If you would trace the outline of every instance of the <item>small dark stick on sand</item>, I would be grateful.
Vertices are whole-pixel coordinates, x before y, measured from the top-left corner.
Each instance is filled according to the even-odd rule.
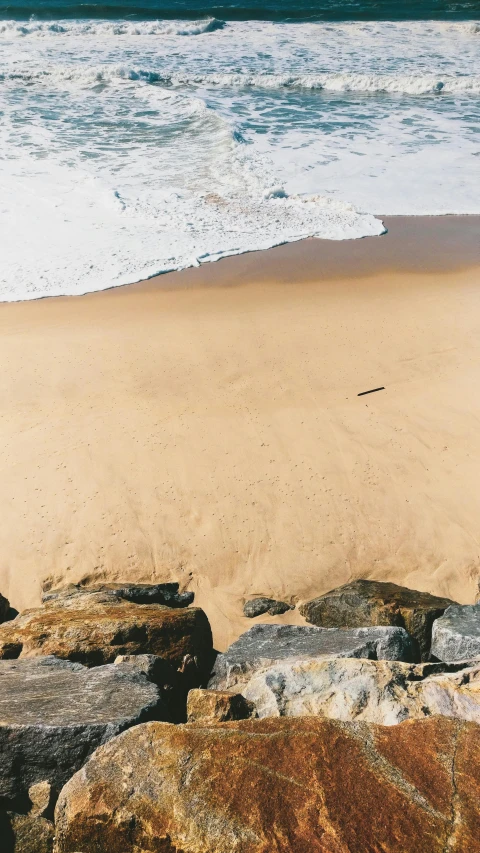
[[[362,396],[364,395],[373,393],[381,390],[385,390],[385,386],[380,386],[382,387],[375,388],[364,392],[360,392],[357,396]]]

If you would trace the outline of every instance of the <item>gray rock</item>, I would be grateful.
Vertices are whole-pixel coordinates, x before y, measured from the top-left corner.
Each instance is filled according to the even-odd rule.
[[[272,665],[280,660],[318,658],[346,658],[351,657],[373,659],[400,660],[411,662],[418,660],[418,649],[415,643],[403,628],[389,627],[379,627],[352,629],[326,629],[307,626],[273,625],[258,624],[251,628],[232,644],[226,652],[217,657],[211,679],[208,685],[210,689],[224,690],[248,682],[254,672]]]
[[[0,801],[6,809],[11,802],[12,811],[23,811],[29,801],[29,789],[41,782],[49,784],[56,796],[65,782],[81,767],[89,755],[101,744],[133,725],[151,719],[166,720],[166,713],[157,687],[140,674],[122,672],[121,667],[110,665],[89,669],[77,663],[47,657],[0,662]],[[34,788],[34,799],[41,799],[40,788]]]
[[[174,582],[161,584],[109,583],[87,586],[83,586],[79,584],[70,584],[62,588],[46,592],[42,597],[42,602],[63,601],[82,595],[90,595],[94,593],[102,593],[106,596],[102,599],[105,604],[109,598],[113,601],[120,599],[139,604],[160,604],[172,607],[186,607],[194,601],[194,592],[179,593],[179,584]]]
[[[267,613],[270,615],[280,615],[290,610],[294,609],[294,606],[274,599],[264,597],[261,597],[245,602],[243,609],[244,615],[249,618],[253,618]]]
[[[358,659],[354,658],[327,660],[319,658],[307,660],[284,660],[266,669],[257,671],[242,689],[243,695],[254,704],[259,717],[296,716],[321,716],[348,722],[360,721],[385,725],[395,725],[408,719],[418,719],[439,715],[480,723],[480,665],[468,668],[465,663],[452,664],[436,663],[411,664],[395,661]]]
[[[443,661],[460,661],[480,657],[480,603],[473,605],[453,605],[446,610],[443,616],[434,622],[432,633],[432,643],[431,652],[434,657]]]
[[[448,599],[389,583],[367,580],[357,580],[332,590],[300,606],[299,610],[308,622],[320,627],[334,627],[351,628],[367,626],[393,625],[405,628],[418,643],[422,660],[429,660],[432,626],[434,620],[441,616],[447,607],[455,603]]]

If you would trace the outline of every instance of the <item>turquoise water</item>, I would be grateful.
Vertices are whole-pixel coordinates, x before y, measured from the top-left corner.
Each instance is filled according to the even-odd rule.
[[[227,20],[251,20],[302,21],[331,20],[335,21],[358,20],[469,19],[480,14],[478,0],[425,0],[349,0],[301,0],[297,3],[290,0],[240,0],[236,2],[206,2],[202,0],[120,0],[105,0],[101,3],[81,3],[62,0],[13,0],[13,2],[0,2],[0,15],[5,18],[28,18],[33,14],[39,17],[55,19],[74,18],[97,18],[108,19],[127,18],[140,20],[153,19],[190,19],[204,16],[221,18]]]

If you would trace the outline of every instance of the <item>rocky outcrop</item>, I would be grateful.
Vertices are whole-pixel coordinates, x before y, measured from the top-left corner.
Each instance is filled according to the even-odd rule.
[[[194,689],[189,692],[187,700],[187,722],[192,723],[199,723],[206,724],[247,719],[255,714],[255,706],[240,694],[235,694],[224,691],[217,691],[205,689]]]
[[[316,659],[300,661],[282,661],[271,667],[257,672],[243,688],[243,694],[254,704],[259,717],[282,716],[306,716],[317,715],[343,721],[362,721],[384,725],[395,725],[407,719],[420,719],[437,714],[480,723],[480,663],[469,667],[464,664],[409,664],[396,661],[380,661],[351,659],[329,660]]]
[[[418,648],[403,628],[388,627],[366,628],[346,630],[317,628],[308,626],[270,625],[259,624],[253,627],[232,644],[226,652],[217,657],[208,688],[226,690],[246,684],[255,672],[272,665],[279,660],[319,658],[347,658],[351,657],[373,659],[402,660],[412,662],[417,659]]]
[[[58,589],[45,592],[42,597],[42,602],[60,601],[64,602],[75,597],[89,595],[93,593],[102,593],[114,600],[125,600],[137,604],[160,604],[172,607],[186,607],[194,601],[194,592],[185,592],[179,593],[179,584],[174,582],[158,584],[106,583],[89,586],[83,586],[79,584],[70,584]]]
[[[449,599],[441,598],[394,584],[367,580],[357,580],[333,590],[300,606],[299,610],[309,623],[321,627],[342,627],[353,628],[357,627],[387,625],[403,627],[418,642],[422,660],[428,660],[429,656],[433,621],[441,616],[447,607],[454,603]]]
[[[90,669],[70,662],[47,657],[15,661],[0,661],[0,805],[22,813],[30,803],[35,811],[34,817],[42,816],[48,809],[47,797],[51,799],[97,747],[129,727],[150,719],[168,719],[157,688],[142,675],[123,672],[121,667],[112,665]]]
[[[446,661],[458,661],[480,657],[480,603],[473,605],[453,605],[446,610],[443,616],[434,623],[432,635],[432,655],[439,660]]]
[[[24,612],[12,621],[0,626],[0,658],[7,659],[51,655],[92,666],[113,662],[118,655],[151,654],[164,658],[177,668],[187,656],[195,660],[198,672],[196,687],[209,674],[212,654],[212,637],[209,622],[204,612],[197,608],[176,609],[156,604],[138,604],[110,597],[108,592],[90,593],[55,599],[40,608]]]
[[[274,599],[264,597],[261,597],[245,602],[243,609],[244,615],[249,618],[254,618],[268,613],[270,615],[281,615],[289,610],[294,609],[294,606]]]
[[[473,853],[479,845],[480,731],[478,725],[439,718],[386,728],[314,718],[251,720],[205,727],[188,725],[176,727],[154,722],[133,729],[98,750],[62,791],[56,809],[56,840],[58,853],[90,851],[97,853],[226,853],[364,853],[378,851],[385,853]]]

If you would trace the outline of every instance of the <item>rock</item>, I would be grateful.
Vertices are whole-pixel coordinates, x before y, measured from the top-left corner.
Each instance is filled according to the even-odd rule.
[[[31,803],[30,816],[35,817],[44,817],[50,814],[52,807],[52,801],[54,793],[51,785],[48,781],[44,780],[31,785],[28,791],[28,797]]]
[[[442,617],[435,621],[433,626],[431,651],[433,656],[439,660],[446,661],[458,661],[480,657],[480,603],[473,605],[453,605],[446,610]]]
[[[8,600],[4,596],[0,594],[0,623],[4,622],[9,618],[10,604]]]
[[[425,663],[416,665],[395,661],[379,661],[350,658],[331,660],[313,659],[304,661],[286,660],[256,673],[242,689],[244,696],[254,704],[259,717],[282,716],[308,716],[317,715],[343,721],[362,721],[384,725],[395,725],[407,719],[421,719],[431,715],[442,715],[480,723],[480,665],[466,668],[464,663],[450,665]]]
[[[212,652],[212,637],[209,622],[204,612],[197,608],[174,609],[160,605],[139,605],[122,600],[104,602],[104,593],[92,593],[88,595],[74,596],[67,600],[52,600],[43,607],[25,612],[12,621],[0,626],[0,658],[7,659],[51,655],[93,666],[112,663],[118,655],[141,654],[147,653],[163,657],[176,667],[181,665],[186,656],[194,657],[198,666],[197,686],[210,671]]]
[[[226,652],[217,657],[211,679],[207,686],[212,689],[227,689],[247,683],[254,672],[265,668],[280,660],[292,658],[300,659],[317,658],[343,658],[354,657],[358,658],[415,661],[418,651],[415,644],[404,629],[392,627],[377,627],[346,630],[338,629],[325,629],[307,626],[275,625],[258,624],[251,628],[232,644]]]
[[[249,618],[253,618],[267,613],[270,615],[280,615],[290,610],[294,609],[294,606],[271,598],[261,597],[245,602],[243,609],[244,615]]]
[[[79,584],[70,584],[58,589],[45,592],[41,598],[44,603],[52,601],[63,601],[79,596],[90,595],[94,593],[103,593],[114,601],[119,599],[138,604],[160,604],[172,607],[186,607],[194,601],[194,592],[179,593],[179,583],[152,584],[116,583],[106,583],[86,587]]]
[[[81,665],[48,657],[0,662],[0,801],[5,809],[10,802],[13,811],[23,811],[31,803],[35,815],[43,812],[47,795],[46,784],[51,787],[50,798],[59,792],[61,787],[97,747],[129,727],[150,719],[167,719],[166,711],[161,701],[158,689],[142,675],[125,673],[113,665],[89,669]]]
[[[2,840],[2,853],[53,853],[54,839],[54,826],[53,822],[42,817],[10,813],[2,815],[0,822],[0,836]]]
[[[329,592],[300,606],[299,610],[308,622],[320,627],[343,627],[352,628],[373,625],[393,625],[405,628],[408,632],[419,644],[422,660],[428,660],[430,651],[432,624],[453,603],[450,599],[442,598],[393,584],[366,580],[357,580]]]
[[[235,694],[224,691],[219,691],[204,689],[193,689],[188,693],[187,704],[187,722],[192,723],[199,723],[206,724],[247,719],[255,714],[255,707],[240,694]]]
[[[342,723],[319,718],[247,720],[210,726],[170,726],[156,722],[139,726],[100,748],[62,790],[56,809],[56,853],[144,853],[181,851],[185,853],[371,853],[472,853],[479,850],[480,729],[477,725],[438,718],[386,727]]]

